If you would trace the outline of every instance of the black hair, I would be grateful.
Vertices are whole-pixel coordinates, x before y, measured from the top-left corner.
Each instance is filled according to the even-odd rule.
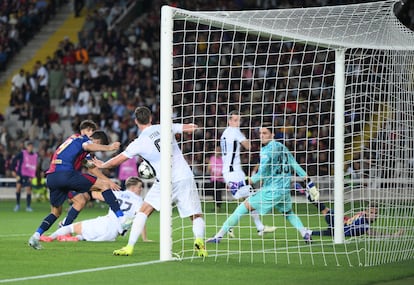
[[[96,130],[91,136],[90,138],[93,139],[98,139],[102,145],[108,145],[109,143],[109,139],[107,135],[104,131],[100,130]]]

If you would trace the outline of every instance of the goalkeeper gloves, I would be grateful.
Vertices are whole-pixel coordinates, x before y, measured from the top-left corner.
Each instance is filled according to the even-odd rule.
[[[314,183],[314,182],[309,179],[307,181],[306,189],[310,197],[310,199],[312,202],[320,200],[319,199],[319,191],[316,187]]]

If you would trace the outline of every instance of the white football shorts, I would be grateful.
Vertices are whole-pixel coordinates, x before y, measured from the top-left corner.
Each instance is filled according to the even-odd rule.
[[[197,187],[194,179],[192,178],[181,180],[173,183],[172,196],[172,202],[176,205],[181,218],[188,217],[193,215],[202,213],[201,204]],[[158,211],[160,210],[160,201],[161,197],[160,184],[159,182],[154,182],[154,184],[146,195],[144,201],[151,205],[155,209]]]

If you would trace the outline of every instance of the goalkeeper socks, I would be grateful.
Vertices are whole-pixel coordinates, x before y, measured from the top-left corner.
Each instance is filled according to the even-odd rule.
[[[299,217],[292,211],[292,210],[285,214],[286,216],[286,218],[292,226],[296,228],[296,229],[302,233],[302,230],[305,229],[305,228]]]
[[[103,190],[102,195],[105,201],[109,206],[114,213],[115,213],[117,217],[120,217],[124,216],[122,210],[121,212],[119,204],[115,196],[112,191],[113,190],[108,189],[104,191]]]
[[[57,218],[54,214],[50,213],[42,222],[40,226],[37,230],[37,231],[40,235],[42,234],[50,228],[57,219]]]
[[[131,228],[128,242],[128,246],[130,246],[134,247],[135,243],[137,242],[139,237],[141,233],[144,228],[147,219],[147,215],[142,212],[138,212],[135,217]]]
[[[63,221],[62,226],[64,226],[72,224],[73,222],[77,217],[79,213],[79,211],[74,208],[73,209],[73,205],[69,210],[67,215],[66,217]]]
[[[215,236],[220,237],[222,237],[232,228],[237,225],[241,217],[242,216],[248,213],[248,210],[244,204],[245,203],[241,203],[227,219],[224,223],[221,229],[217,235]]]
[[[262,231],[264,228],[264,226],[260,219],[259,215],[256,210],[253,210],[250,215],[251,215],[252,218],[256,226],[256,228],[258,231]]]
[[[205,230],[205,222],[203,218],[202,217],[198,217],[193,220],[193,233],[195,238],[204,238]]]

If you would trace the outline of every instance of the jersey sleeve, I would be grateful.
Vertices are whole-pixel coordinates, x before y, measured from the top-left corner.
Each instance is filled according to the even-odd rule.
[[[183,132],[183,124],[178,124],[174,123],[176,124],[172,124],[172,132],[175,134],[182,134]]]
[[[306,171],[301,167],[292,154],[285,146],[285,150],[286,152],[288,157],[289,165],[291,165],[292,168],[299,177],[306,177],[307,175]]]
[[[248,139],[246,137],[238,128],[236,134],[235,132],[236,140],[240,143],[241,143],[246,140]]]
[[[16,169],[18,164],[23,158],[23,152],[19,152],[12,160],[12,161],[11,165],[10,170],[15,171],[17,171],[17,169]]]
[[[140,152],[140,144],[137,137],[137,139],[136,139],[130,143],[122,153],[124,155],[129,158],[131,158],[138,155]],[[146,144],[142,143],[143,138],[141,138],[141,144],[144,145]]]

